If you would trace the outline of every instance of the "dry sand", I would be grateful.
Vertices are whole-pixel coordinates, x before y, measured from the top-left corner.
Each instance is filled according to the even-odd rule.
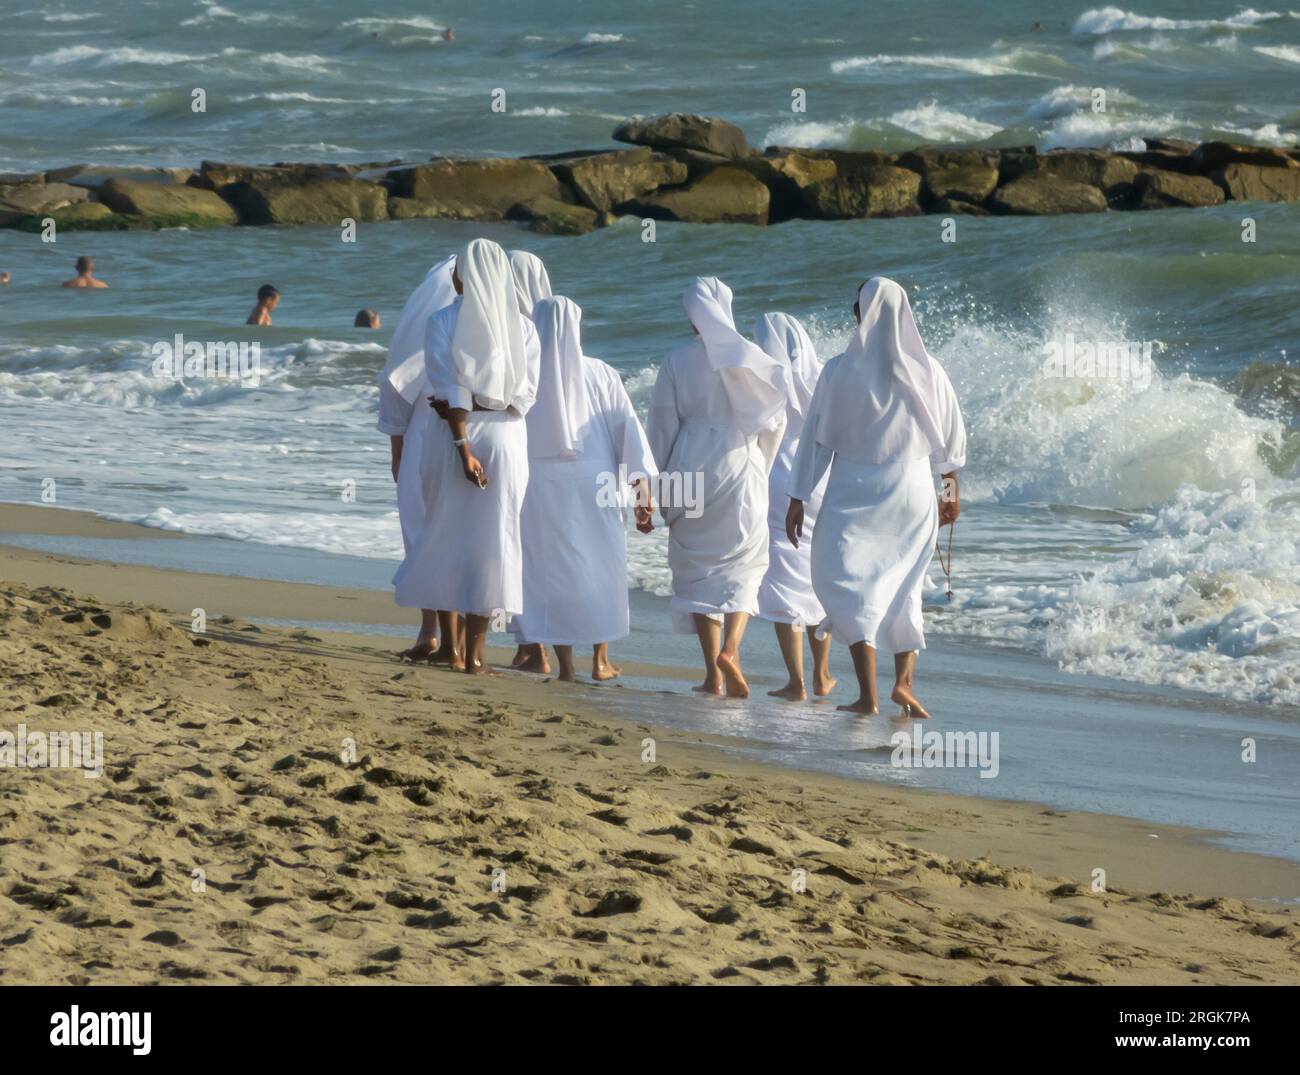
[[[1300,917],[1292,907],[1248,902],[1228,895],[1248,877],[1249,892],[1295,896],[1295,864],[1209,848],[1193,833],[1122,819],[883,787],[743,763],[702,739],[659,733],[601,714],[602,688],[567,687],[517,673],[489,680],[397,664],[377,641],[214,622],[198,637],[180,615],[11,582],[0,587],[0,728],[104,732],[105,776],[53,769],[0,770],[0,983],[160,982],[941,983],[1300,983]],[[0,576],[46,571],[46,578],[99,577],[94,593],[117,589],[127,568],[3,549]],[[1091,866],[1106,866],[1110,891],[1089,891]],[[178,584],[165,572],[152,572],[155,590]],[[655,738],[656,761],[642,761],[644,738]],[[228,580],[253,592],[272,584]]]

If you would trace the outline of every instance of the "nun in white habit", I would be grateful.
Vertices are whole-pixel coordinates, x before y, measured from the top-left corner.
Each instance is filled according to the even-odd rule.
[[[408,555],[423,526],[425,509],[420,469],[425,437],[436,417],[425,401],[429,393],[425,369],[424,338],[427,319],[457,297],[452,283],[453,255],[436,263],[405,303],[389,345],[386,365],[379,377],[379,430],[390,437],[392,471],[396,486],[399,519],[404,546]],[[444,645],[438,653],[434,652],[440,617],[433,609],[422,609],[422,625],[414,646],[402,655],[414,660],[450,661],[455,629],[450,619],[455,613],[442,613]]]
[[[660,470],[660,511],[669,528],[669,562],[673,583],[672,609],[678,630],[697,632],[705,664],[705,679],[698,691],[746,697],[749,689],[740,668],[739,647],[749,616],[757,611],[757,593],[768,563],[767,517],[768,477],[785,428],[786,366],[735,330],[730,289],[717,278],[699,277],[685,290],[684,306],[698,337],[670,352],[659,370],[647,427],[650,443]]]
[[[508,255],[512,274],[515,284],[520,310],[527,317],[532,317],[537,302],[552,295],[552,289],[548,273],[542,260],[530,252],[522,250],[513,250]]]
[[[965,464],[966,432],[956,396],[947,374],[924,347],[904,289],[892,280],[874,276],[862,286],[854,309],[858,322],[844,353],[828,360],[819,378],[791,473],[786,534],[797,545],[809,497],[830,468],[812,546],[812,581],[834,636],[850,646],[859,685],[859,699],[841,709],[870,714],[878,712],[875,681],[877,648],[895,654],[895,683],[891,696],[907,716],[928,717],[912,690],[917,650],[925,647],[921,610],[922,589],[941,525],[952,524],[961,512],[956,470]],[[944,491],[937,499],[930,465],[935,464],[944,479]]]
[[[804,539],[798,548],[791,544],[785,533],[789,476],[821,367],[811,338],[799,320],[785,313],[766,313],[754,324],[754,339],[769,355],[788,365],[785,431],[769,478],[768,539],[769,564],[758,592],[758,615],[773,624],[789,677],[786,685],[768,694],[797,702],[807,697],[804,681],[803,640],[805,628],[819,626],[826,616],[812,589],[810,542],[825,485],[824,477],[805,503]],[[814,659],[813,691],[818,698],[829,694],[835,683],[829,672],[830,636],[809,633],[809,643]]]
[[[604,362],[583,354],[580,333],[581,309],[566,297],[540,299],[533,312],[541,353],[537,400],[528,414],[529,483],[522,514],[524,558],[524,610],[518,621],[519,634],[526,643],[555,647],[561,680],[575,680],[573,646],[602,646],[629,633],[624,485],[638,485],[637,524],[643,533],[652,530],[649,484],[657,474],[645,435],[618,374]],[[593,678],[606,679],[618,674],[601,657],[602,649],[593,660]]]
[[[513,250],[508,253],[517,296],[521,312],[531,320],[536,305],[539,301],[553,294],[548,272],[542,260],[534,254],[525,250]],[[545,646],[524,644],[519,622],[516,617],[510,622],[509,629],[515,637],[518,644],[511,664],[512,668],[549,675],[551,669]]]
[[[457,258],[452,279],[460,297],[428,320],[424,346],[431,402],[448,435],[427,437],[421,470],[426,496],[426,521],[418,539],[394,578],[398,605],[457,610],[466,615],[465,671],[478,675],[492,672],[483,661],[483,647],[489,627],[523,611],[522,560],[519,519],[528,479],[526,416],[536,395],[539,354],[532,324],[521,313],[506,252],[495,242],[476,238]]]

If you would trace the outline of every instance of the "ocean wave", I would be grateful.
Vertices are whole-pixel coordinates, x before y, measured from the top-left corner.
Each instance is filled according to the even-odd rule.
[[[877,118],[863,121],[846,116],[833,121],[789,121],[770,128],[763,136],[764,145],[784,145],[793,147],[858,149],[877,148],[888,150],[911,147],[919,140],[927,142],[957,142],[982,141],[1002,131],[999,125],[986,122],[930,101]]]
[[[357,18],[343,22],[340,27],[350,29],[359,29],[366,32],[382,31],[391,27],[422,30],[440,35],[446,26],[423,16],[378,16]]]
[[[76,45],[58,49],[51,53],[33,57],[29,61],[30,65],[39,67],[54,66],[58,67],[94,61],[96,66],[132,65],[171,66],[179,64],[202,62],[212,57],[183,53],[127,47],[102,48],[88,45]]]
[[[618,33],[589,32],[582,39],[582,44],[590,44],[613,43],[625,42],[629,40],[625,35]]]
[[[1255,46],[1253,51],[1271,58],[1294,64],[1300,64],[1300,46]]]
[[[1162,16],[1147,16],[1112,6],[1086,11],[1077,18],[1071,31],[1076,34],[1101,35],[1117,32],[1153,30],[1165,30],[1169,31],[1224,28],[1229,29],[1249,28],[1285,17],[1279,12],[1260,12],[1248,8],[1231,17],[1218,19],[1173,19]]]
[[[860,71],[873,71],[895,67],[913,67],[956,72],[990,77],[1006,75],[1036,75],[1041,72],[1029,69],[1031,64],[1059,64],[1059,60],[1052,56],[1023,49],[1015,49],[988,57],[961,57],[938,54],[881,55],[853,58],[831,62],[832,73],[839,74]]]

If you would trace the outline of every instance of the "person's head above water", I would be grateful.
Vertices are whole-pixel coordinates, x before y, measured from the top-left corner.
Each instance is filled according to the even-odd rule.
[[[257,300],[260,305],[268,309],[274,309],[278,304],[280,297],[280,293],[277,288],[270,284],[265,284],[258,288],[257,296]]]
[[[79,257],[76,262],[76,272],[83,276],[92,274],[94,270],[94,261],[92,257],[84,255]]]
[[[373,329],[380,329],[380,316],[378,312],[371,308],[364,308],[357,313],[354,322],[354,327]]]

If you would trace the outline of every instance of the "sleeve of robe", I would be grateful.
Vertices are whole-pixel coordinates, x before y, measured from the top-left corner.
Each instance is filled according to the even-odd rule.
[[[680,417],[676,397],[676,388],[670,361],[665,360],[658,371],[646,428],[650,447],[659,471],[667,469],[680,427]]]
[[[526,415],[535,402],[540,373],[540,340],[533,322],[527,318],[522,318],[527,373],[525,387],[511,400],[511,406],[521,417]]]
[[[445,316],[443,310],[431,316],[426,326],[424,351],[427,374],[434,398],[447,401],[450,407],[470,411],[474,405],[472,393],[460,384],[452,356],[450,326],[454,328],[455,321]]]
[[[938,397],[938,424],[944,440],[943,448],[930,456],[931,462],[937,465],[940,475],[949,475],[966,464],[966,429],[954,388],[945,370],[937,362],[934,363],[936,392]]]
[[[414,410],[414,404],[407,402],[403,396],[394,389],[388,378],[381,373],[379,380],[379,405],[378,428],[380,432],[393,436],[405,436]]]
[[[788,494],[791,498],[805,501],[809,499],[830,466],[834,455],[833,451],[817,439],[817,431],[825,399],[830,371],[834,369],[838,361],[838,356],[829,360],[824,366],[816,384],[792,465],[787,487]]]
[[[605,404],[617,463],[624,465],[630,478],[641,474],[652,481],[657,477],[658,469],[646,433],[636,413],[621,378],[611,367],[608,372]]]

